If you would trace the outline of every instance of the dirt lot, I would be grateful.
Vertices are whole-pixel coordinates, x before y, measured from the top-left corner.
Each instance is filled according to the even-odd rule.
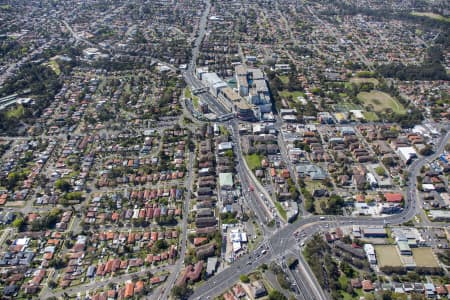
[[[415,262],[418,267],[425,267],[438,268],[439,264],[436,258],[433,253],[431,248],[427,247],[428,248],[414,248],[412,249],[413,255]]]

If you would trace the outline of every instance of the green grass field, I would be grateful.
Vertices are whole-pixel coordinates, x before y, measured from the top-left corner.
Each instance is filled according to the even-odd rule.
[[[9,109],[6,113],[6,117],[8,118],[12,118],[19,119],[23,116],[25,111],[23,106],[21,105],[17,105],[16,107]]]
[[[403,265],[395,245],[375,245],[375,250],[378,262],[378,266],[381,268],[382,267],[389,266],[398,267],[402,267]]]
[[[450,22],[450,17],[445,17],[439,14],[434,13],[430,12],[412,12],[411,15],[416,16],[428,17],[428,18],[440,21],[449,22]]]
[[[405,114],[406,111],[402,104],[388,94],[380,91],[374,91],[368,92],[362,92],[358,94],[357,98],[364,103],[365,106],[371,106],[375,112],[384,112],[388,109],[391,109],[394,113],[399,114]]]
[[[297,91],[290,92],[286,90],[282,90],[284,91],[279,92],[279,95],[284,98],[286,99],[290,96],[292,96],[293,100],[296,102],[298,97],[305,97],[305,94],[303,92]]]
[[[374,78],[369,78],[355,77],[350,79],[350,83],[354,83],[358,85],[365,83],[371,83],[375,85],[373,86],[377,86],[379,83],[379,81],[378,80]]]
[[[57,60],[51,59],[49,62],[49,67],[54,71],[56,75],[60,75],[61,71],[59,65],[56,61]]]
[[[195,109],[198,109],[199,103],[199,98],[197,96],[193,96],[192,99],[193,105]]]
[[[324,214],[324,213],[321,207],[321,203],[325,203],[325,208],[328,201],[328,199],[326,198],[315,198],[314,201],[315,212],[318,214]]]
[[[278,77],[281,81],[283,84],[287,84],[289,81],[289,77],[285,75],[279,75]]]
[[[192,94],[191,90],[188,88],[186,88],[184,93],[184,97],[187,98],[191,98],[192,100],[193,105],[195,109],[198,109],[199,102],[199,98],[197,96],[193,95]]]
[[[345,112],[351,110],[363,110],[365,109],[361,106],[353,103],[347,102],[343,101],[345,102],[338,103],[340,104],[333,105],[336,111],[343,112]]]
[[[184,97],[187,98],[191,98],[192,96],[192,94],[190,88],[186,88],[184,92]]]
[[[228,128],[222,125],[219,126],[219,127],[221,135],[228,136],[230,136],[230,133],[228,129],[226,129]]]
[[[306,188],[312,195],[314,191],[314,190],[319,189],[328,189],[321,181],[305,180],[304,183],[306,184]]]
[[[252,154],[250,155],[246,155],[245,157],[248,167],[252,170],[258,169],[261,168],[261,162],[262,158],[260,155],[256,154]]]
[[[379,120],[379,119],[376,113],[372,112],[363,112],[363,114],[367,121],[371,122],[375,122]]]

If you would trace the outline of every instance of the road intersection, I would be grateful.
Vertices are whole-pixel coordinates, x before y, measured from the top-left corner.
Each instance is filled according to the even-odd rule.
[[[285,226],[281,229],[274,233],[267,239],[268,249],[266,255],[261,255],[259,259],[253,258],[261,254],[261,248],[257,248],[252,252],[242,257],[228,268],[217,274],[201,286],[197,288],[192,296],[192,299],[202,299],[211,298],[219,295],[238,281],[241,274],[245,274],[250,272],[263,264],[267,264],[276,259],[284,256],[299,244],[293,237],[294,232],[301,231],[308,237],[310,237],[322,230],[321,225],[327,224],[331,221],[340,226],[355,224],[363,226],[374,225],[401,224],[411,219],[421,211],[416,192],[416,177],[422,167],[429,161],[438,157],[443,150],[450,137],[450,133],[446,133],[441,139],[435,153],[431,156],[420,159],[414,162],[408,170],[409,178],[407,189],[407,198],[405,209],[400,213],[392,216],[376,218],[370,217],[316,216],[311,216],[300,219],[293,223]],[[327,299],[329,298],[318,284],[304,259],[298,250],[299,268],[302,271],[298,275],[308,288],[302,291],[307,299]]]

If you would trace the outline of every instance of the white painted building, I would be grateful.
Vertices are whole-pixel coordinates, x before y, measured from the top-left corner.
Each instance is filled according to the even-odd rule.
[[[364,250],[366,254],[368,261],[371,264],[376,264],[377,262],[375,251],[375,250],[372,244],[365,244],[364,246]]]

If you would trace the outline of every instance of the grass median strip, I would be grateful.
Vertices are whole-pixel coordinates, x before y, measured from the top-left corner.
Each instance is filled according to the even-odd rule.
[[[287,216],[287,214],[285,210],[281,204],[280,202],[276,201],[274,201],[274,203],[281,217],[285,220],[286,220]]]

